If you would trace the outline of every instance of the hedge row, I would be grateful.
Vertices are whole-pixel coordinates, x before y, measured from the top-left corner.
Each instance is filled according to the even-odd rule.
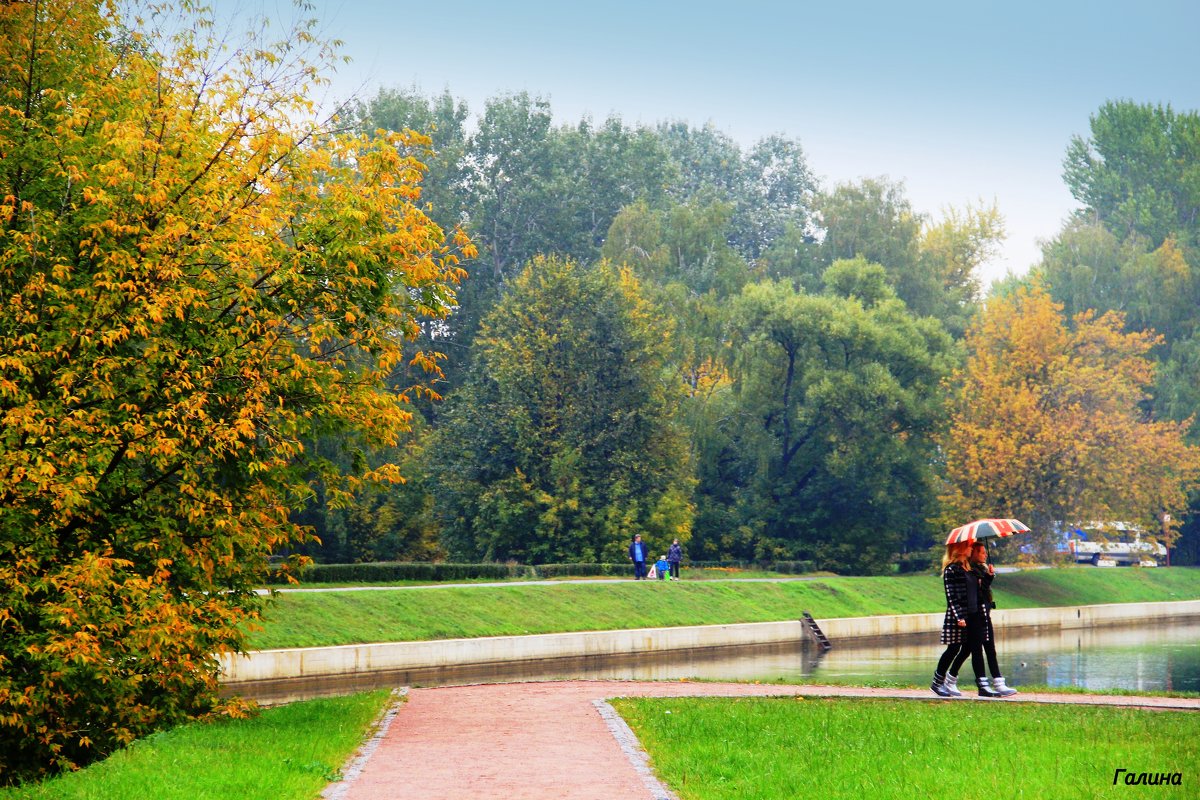
[[[940,573],[940,563],[936,560],[940,557],[929,551],[917,551],[900,555],[897,564],[897,571],[901,574],[926,573],[931,571]]]
[[[541,579],[563,577],[625,576],[630,574],[631,564],[570,563],[533,565],[506,563],[479,563],[375,562],[351,564],[314,564],[304,568],[300,578],[302,583],[379,583],[403,581],[440,582],[444,581],[521,579]],[[813,571],[812,561],[764,562],[740,561],[699,561],[684,564],[685,568],[734,569],[753,569],[788,574],[800,574]]]

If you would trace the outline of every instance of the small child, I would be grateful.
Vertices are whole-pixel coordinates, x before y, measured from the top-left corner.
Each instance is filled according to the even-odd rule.
[[[661,555],[657,562],[655,564],[658,579],[663,580],[668,579],[669,573],[669,564],[666,559],[666,555]]]

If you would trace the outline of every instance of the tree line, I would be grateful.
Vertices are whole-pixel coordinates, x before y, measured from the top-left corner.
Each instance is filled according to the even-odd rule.
[[[334,509],[314,502],[302,515],[322,540],[306,552],[328,561],[427,559],[549,561],[619,560],[633,531],[658,545],[679,536],[698,559],[805,559],[837,572],[885,572],[900,554],[925,552],[949,524],[964,517],[1023,515],[1036,523],[1042,555],[1050,555],[1058,528],[1120,517],[1177,546],[1176,559],[1195,560],[1195,532],[1186,513],[1195,475],[1195,311],[1200,285],[1196,269],[1195,114],[1119,101],[1107,104],[1091,119],[1092,135],[1069,142],[1063,176],[1081,205],[1028,275],[1003,282],[985,299],[976,274],[1004,237],[1003,217],[993,204],[947,210],[938,220],[914,211],[901,183],[879,178],[821,188],[798,141],[772,135],[745,149],[717,129],[675,121],[628,127],[619,117],[554,126],[549,102],[521,93],[493,97],[475,119],[453,94],[390,88],[352,107],[352,123],[362,131],[419,129],[433,132],[424,197],[443,226],[464,225],[478,248],[450,319],[427,332],[433,346],[446,354],[441,402],[422,406],[424,424],[411,440],[406,467],[413,480]],[[1024,324],[1063,337],[1033,349],[1010,340]]]

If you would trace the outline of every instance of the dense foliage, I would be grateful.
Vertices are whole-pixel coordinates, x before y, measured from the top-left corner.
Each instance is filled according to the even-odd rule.
[[[433,358],[410,348],[421,320],[445,317],[460,273],[439,229],[417,207],[422,166],[410,153],[421,139],[393,137],[372,142],[297,122],[312,117],[305,85],[331,55],[302,24],[280,43],[249,41],[228,61],[191,15],[170,42],[128,30],[108,4],[64,1],[0,4],[0,518],[0,780],[13,781],[88,762],[145,733],[214,706],[218,652],[241,648],[247,620],[259,615],[267,558],[305,536],[288,514],[307,493],[309,477],[320,472],[334,497],[346,497],[368,480],[397,480],[396,468],[361,466],[339,481],[329,462],[307,458],[302,439],[331,432],[372,449],[393,446],[410,421],[404,395],[386,389],[395,371],[411,361],[434,368]]]
[[[797,142],[771,136],[745,149],[710,125],[696,129],[678,121],[647,127],[628,127],[618,118],[555,128],[548,103],[521,93],[492,99],[479,118],[480,134],[466,133],[466,107],[448,94],[425,99],[415,92],[385,92],[357,109],[363,124],[437,121],[445,168],[457,176],[444,197],[459,210],[441,212],[468,222],[484,249],[472,268],[458,319],[437,332],[450,345],[449,388],[452,395],[479,352],[478,323],[510,290],[516,264],[529,253],[552,251],[589,264],[599,256],[630,268],[641,283],[643,297],[671,322],[669,369],[684,383],[685,395],[671,413],[687,434],[695,489],[691,497],[693,550],[704,558],[803,557],[835,570],[883,570],[898,551],[923,551],[941,525],[983,509],[1058,519],[1065,508],[1017,511],[1008,495],[945,507],[931,489],[946,455],[928,449],[941,404],[965,391],[962,371],[943,388],[934,384],[958,358],[972,353],[979,340],[962,339],[980,310],[976,269],[992,255],[1005,227],[995,205],[949,209],[937,221],[913,210],[901,183],[872,178],[820,190]],[[1129,328],[1164,337],[1139,357],[1157,361],[1156,383],[1137,390],[1144,423],[1187,419],[1200,404],[1195,337],[1197,291],[1193,198],[1195,115],[1112,102],[1093,119],[1093,138],[1072,140],[1067,155],[1067,184],[1088,207],[1050,244],[1037,274],[1065,309],[1068,330],[1080,312],[1121,310]],[[927,372],[911,375],[886,347],[864,358],[908,381],[903,398],[920,398],[901,411],[882,399],[842,395],[820,402],[805,388],[843,380],[878,386],[864,374],[848,378],[867,364],[825,357],[790,378],[786,367],[769,367],[767,336],[750,332],[746,308],[772,284],[796,292],[795,308],[783,313],[803,342],[778,346],[783,364],[808,352],[837,349],[838,336],[851,336],[845,352],[865,353],[859,332],[842,324],[805,327],[804,316],[822,304],[836,320],[852,295],[872,317],[880,300],[890,309],[884,328],[923,330]],[[1123,514],[1150,520],[1177,503],[1139,496]],[[432,488],[438,526],[457,531],[461,520]],[[1084,506],[1085,472],[1062,478],[1075,511]],[[870,503],[835,499],[856,481],[880,492]],[[790,458],[788,420],[814,437]],[[1174,497],[1192,486],[1186,469],[1161,489]],[[894,454],[883,458],[870,442],[886,440],[891,425]],[[969,346],[949,349],[939,329]],[[1091,506],[1104,516],[1130,504]],[[456,414],[481,397],[457,397]],[[846,444],[826,439],[834,429],[845,430]],[[823,447],[840,456],[832,472]],[[440,410],[431,407],[429,417],[438,429]],[[783,397],[792,409],[790,418],[778,408]],[[857,473],[850,464],[873,465]]]
[[[1155,418],[1187,421],[1200,411],[1200,266],[1200,113],[1194,110],[1183,112],[1167,107],[1123,101],[1108,101],[1090,118],[1089,135],[1072,137],[1064,162],[1066,184],[1083,208],[1055,239],[1046,244],[1039,272],[1052,295],[1070,317],[1088,310],[1122,312],[1127,326],[1134,331],[1152,331],[1161,337],[1151,354],[1157,364],[1150,400]],[[1200,562],[1200,495],[1195,493],[1177,544],[1185,564]],[[1200,445],[1200,426],[1188,428],[1189,442]]]
[[[749,284],[730,306],[732,341],[731,389],[718,405],[727,423],[707,427],[698,444],[704,448],[696,537],[706,553],[732,552],[740,557],[810,559],[821,569],[885,572],[910,535],[923,544],[933,489],[931,433],[940,414],[936,386],[950,367],[951,339],[934,319],[914,318],[886,285],[882,268],[860,260],[836,262],[827,272],[829,291],[818,296],[801,292],[785,281]]]
[[[1055,526],[1076,527],[1107,520],[1129,521],[1157,534],[1164,511],[1177,521],[1187,506],[1186,488],[1200,480],[1200,448],[1185,444],[1186,423],[1156,420],[1145,409],[1146,391],[1153,378],[1153,362],[1146,356],[1157,339],[1147,332],[1124,333],[1121,316],[1113,311],[1098,318],[1089,311],[1076,317],[1070,325],[1047,293],[1036,285],[1007,296],[993,298],[966,340],[971,356],[951,380],[950,428],[942,443],[949,489],[944,499],[947,519],[1014,515],[1030,522],[1044,555],[1053,555]],[[1164,542],[1173,543],[1172,526],[1165,526]]]
[[[641,295],[641,286],[631,274],[603,263],[587,269],[565,259],[534,259],[482,325],[477,360],[465,386],[451,401],[436,441],[437,489],[446,521],[442,540],[459,559],[512,560],[537,563],[575,560],[589,562],[621,560],[635,532],[659,543],[687,535],[690,521],[688,465],[684,440],[671,413],[682,394],[682,385],[667,373],[667,322]]]

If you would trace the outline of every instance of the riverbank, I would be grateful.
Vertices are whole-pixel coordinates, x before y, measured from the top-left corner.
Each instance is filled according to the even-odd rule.
[[[796,579],[703,581],[699,582],[564,581],[551,584],[455,585],[280,593],[262,629],[251,633],[248,648],[255,650],[480,638],[487,637],[794,621],[806,610],[820,620],[943,612],[946,603],[940,579],[932,574],[898,577],[829,577]],[[1093,568],[1066,568],[1007,573],[997,578],[994,588],[1000,610],[1190,600],[1200,599],[1200,568],[1098,570]]]
[[[600,663],[628,658],[652,659],[659,655],[709,651],[725,648],[794,643],[810,635],[800,620],[778,622],[600,631],[428,641],[415,641],[257,651],[239,656],[229,655],[222,658],[223,682],[231,692],[248,686],[264,697],[277,684],[280,699],[297,690],[302,694],[325,681],[334,683],[350,677],[360,680],[372,674],[399,684],[414,683],[414,676],[452,669],[465,670],[489,666],[550,663],[574,659]],[[1151,620],[1200,618],[1200,600],[1160,603],[1118,604],[996,611],[992,620],[999,630],[1052,630],[1098,628]],[[842,644],[927,638],[941,629],[942,613],[848,618],[817,619],[817,623],[829,638]]]

